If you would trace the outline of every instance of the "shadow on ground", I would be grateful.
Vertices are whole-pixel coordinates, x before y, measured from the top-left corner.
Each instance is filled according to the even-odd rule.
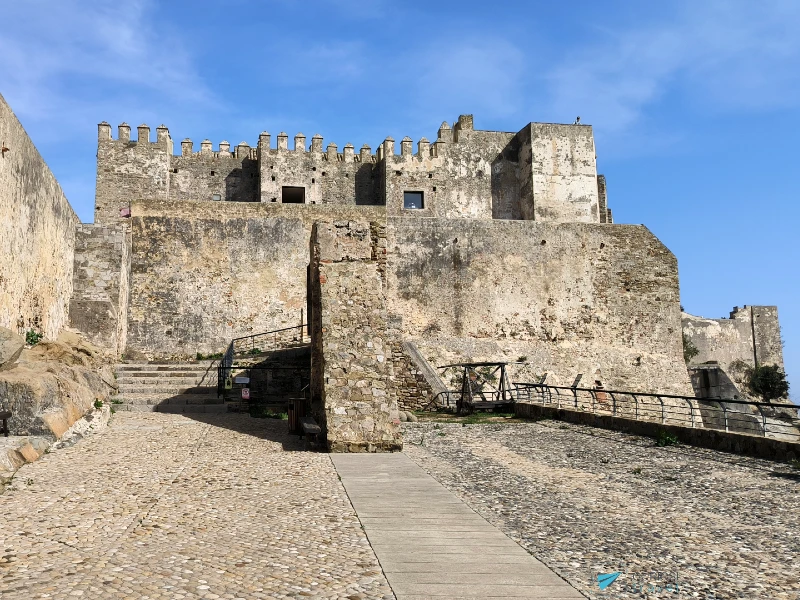
[[[280,443],[284,451],[304,451],[304,443],[298,435],[288,433],[288,422],[284,420],[265,418],[254,418],[245,413],[195,413],[187,412],[182,414],[185,418],[234,431],[240,433],[275,442]]]

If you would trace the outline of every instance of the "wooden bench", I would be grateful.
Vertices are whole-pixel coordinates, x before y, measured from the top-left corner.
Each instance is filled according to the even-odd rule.
[[[304,439],[304,446],[307,450],[310,442],[312,442],[316,447],[318,444],[318,437],[321,433],[321,428],[311,416],[301,417],[300,422],[303,433],[302,436]]]
[[[2,422],[2,429],[0,429],[6,438],[9,436],[8,419],[11,418],[12,414],[10,411],[0,411],[0,419]]]

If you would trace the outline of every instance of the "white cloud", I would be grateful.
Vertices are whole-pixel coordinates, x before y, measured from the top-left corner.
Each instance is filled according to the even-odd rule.
[[[583,47],[568,56],[549,73],[550,110],[567,120],[579,114],[611,133],[622,134],[641,124],[647,107],[669,93],[675,92],[712,113],[747,110],[768,110],[800,104],[800,73],[796,66],[800,57],[800,3],[775,0],[755,4],[736,0],[681,4],[670,21],[606,33],[601,42]]]
[[[190,58],[173,36],[155,30],[151,2],[144,0],[82,2],[78,0],[33,0],[25,3],[6,3],[3,8],[4,26],[0,32],[0,79],[3,83],[3,93],[21,116],[45,120],[55,113],[61,121],[73,121],[71,113],[93,112],[92,120],[97,119],[97,107],[110,104],[109,92],[97,88],[98,84],[117,86],[114,101],[133,104],[131,97],[139,89],[189,101],[207,100],[210,96],[192,65]]]
[[[520,50],[508,41],[483,35],[433,43],[421,50],[404,53],[396,63],[393,72],[402,74],[394,80],[401,90],[411,85],[412,101],[418,110],[456,115],[460,112],[476,112],[487,118],[508,116],[517,112],[523,104],[523,84],[527,75],[525,58]]]

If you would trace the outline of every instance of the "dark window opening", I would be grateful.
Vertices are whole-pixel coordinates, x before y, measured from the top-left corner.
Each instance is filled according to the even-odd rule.
[[[305,187],[289,186],[282,186],[282,195],[281,199],[282,203],[305,203]]]
[[[404,191],[404,209],[424,209],[424,203],[423,192],[419,191]]]
[[[434,192],[438,191],[437,190],[436,186],[433,186],[432,191]]]
[[[322,176],[326,176],[327,174],[326,172],[322,172]]]
[[[213,176],[216,174],[215,171],[211,171],[210,173],[212,177]]]
[[[402,174],[402,172],[401,171],[397,171],[395,172],[396,176],[401,176]]]
[[[176,168],[174,168],[172,172],[176,174],[178,173],[178,169]]]
[[[428,174],[428,177],[429,179],[432,178],[432,174]]]
[[[349,173],[345,173],[345,178],[349,178]]]
[[[312,178],[312,184],[316,183],[315,182],[315,178]]]
[[[316,166],[312,167],[312,171],[316,171],[316,167],[314,167]]]

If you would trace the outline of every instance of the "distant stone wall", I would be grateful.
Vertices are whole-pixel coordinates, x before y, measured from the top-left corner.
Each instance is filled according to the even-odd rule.
[[[329,450],[335,452],[372,452],[402,450],[397,403],[391,396],[392,381],[391,344],[385,294],[385,274],[380,266],[385,251],[385,225],[373,222],[336,221],[315,223],[311,246],[312,324],[312,403],[325,430]]]
[[[717,363],[726,371],[734,361],[742,361],[751,366],[755,364],[784,366],[777,306],[746,306],[733,308],[728,319],[708,319],[683,313],[682,318],[683,332],[687,338],[698,350],[698,354],[690,360],[690,365],[698,365],[712,361]]]
[[[724,397],[749,397],[745,383],[745,369],[756,365],[775,365],[784,368],[778,310],[776,306],[736,306],[730,314],[730,318],[710,319],[682,313],[683,334],[699,353],[688,362],[696,392],[701,397],[712,397],[720,395]],[[722,372],[714,376],[708,371],[707,364],[716,364]],[[720,378],[724,383],[716,383]]]
[[[222,351],[232,338],[300,324],[306,305],[308,251],[312,225],[316,220],[367,219],[383,218],[384,211],[381,207],[284,205],[248,203],[173,201],[145,201],[133,205],[130,308],[126,355],[153,358],[182,358]]]
[[[466,219],[407,219],[388,217],[388,300],[390,312],[403,318],[403,331],[434,367],[463,360],[525,360],[529,367],[513,367],[512,379],[527,382],[548,371],[550,384],[570,385],[578,374],[583,374],[582,386],[600,380],[606,388],[693,394],[682,355],[677,260],[645,227],[573,223],[558,224],[523,221],[486,221]]]
[[[8,150],[2,153],[0,160],[0,258],[0,326],[21,332],[31,329],[38,330],[50,339],[55,339],[67,323],[69,300],[72,290],[73,256],[75,229],[78,219],[55,178],[4,98],[0,95],[0,140]]]
[[[76,241],[74,265],[73,293],[70,303],[70,325],[82,331],[92,343],[108,350],[118,356],[124,352],[126,347],[130,267],[130,236],[127,223],[113,225],[79,224],[76,230]]]

